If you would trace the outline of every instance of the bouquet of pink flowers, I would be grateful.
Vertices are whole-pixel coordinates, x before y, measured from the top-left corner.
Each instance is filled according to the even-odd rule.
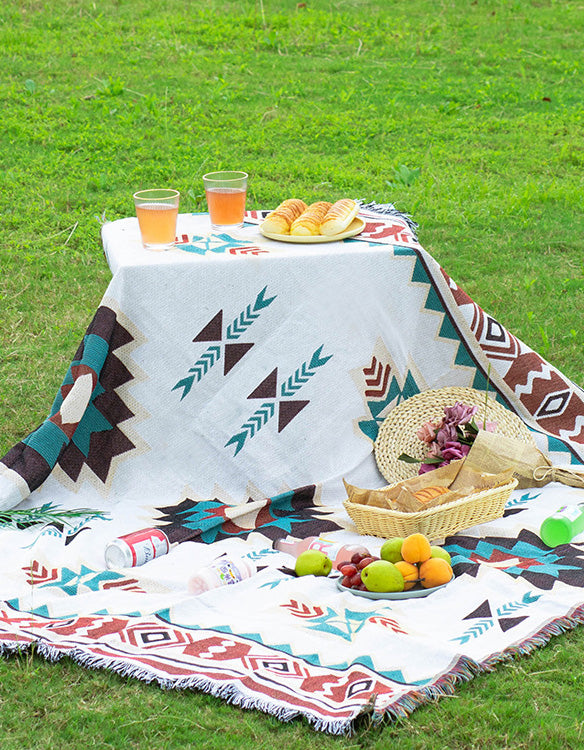
[[[421,461],[405,454],[400,455],[398,459],[413,463],[421,463],[418,474],[423,474],[434,469],[447,465],[452,461],[464,458],[469,452],[479,430],[473,418],[478,410],[478,406],[469,406],[457,401],[454,406],[444,408],[445,415],[438,424],[427,422],[417,431],[417,435],[427,446],[426,453]],[[495,432],[496,423],[483,421],[482,428],[490,432]]]

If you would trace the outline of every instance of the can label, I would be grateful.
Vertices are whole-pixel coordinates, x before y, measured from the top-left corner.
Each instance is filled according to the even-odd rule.
[[[170,548],[169,540],[165,533],[159,529],[147,528],[122,536],[112,542],[111,545],[115,546],[122,554],[127,567],[134,567],[142,565],[157,557],[167,554]]]

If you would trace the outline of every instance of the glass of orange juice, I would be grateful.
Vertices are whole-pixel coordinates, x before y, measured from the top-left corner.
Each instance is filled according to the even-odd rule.
[[[243,221],[245,208],[248,174],[240,171],[221,171],[204,174],[203,179],[212,229],[218,231],[231,229],[243,226]]]
[[[177,190],[169,189],[147,189],[136,192],[133,197],[143,245],[145,249],[154,250],[165,250],[175,246],[176,228],[180,195]]]

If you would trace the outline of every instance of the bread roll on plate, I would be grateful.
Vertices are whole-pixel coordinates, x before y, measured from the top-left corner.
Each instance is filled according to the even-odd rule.
[[[360,206],[354,201],[350,199],[343,199],[334,203],[328,211],[323,221],[320,226],[320,234],[329,236],[339,234],[346,230],[350,225],[357,214]]]
[[[284,201],[273,211],[269,214],[262,223],[261,227],[264,231],[275,234],[290,234],[290,228],[292,224],[307,208],[307,204],[303,201],[299,199],[289,199]]]
[[[332,204],[325,201],[320,201],[312,204],[305,210],[299,218],[294,221],[290,229],[290,234],[296,236],[313,236],[320,235],[320,226]]]

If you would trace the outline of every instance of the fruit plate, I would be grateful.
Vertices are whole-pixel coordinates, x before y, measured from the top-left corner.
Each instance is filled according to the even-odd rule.
[[[337,241],[357,235],[365,228],[365,220],[357,216],[352,222],[347,229],[340,233],[335,235],[315,235],[303,236],[276,234],[264,231],[260,224],[259,229],[262,235],[270,239],[284,242],[302,244],[324,243]]]
[[[383,600],[396,600],[425,597],[446,586],[454,580],[454,575],[447,583],[432,588],[424,589],[412,589],[408,591],[382,593],[366,591],[362,591],[355,589],[351,589],[342,585],[342,577],[336,577],[336,584],[338,589],[343,592],[347,592],[360,597],[368,599]]]

